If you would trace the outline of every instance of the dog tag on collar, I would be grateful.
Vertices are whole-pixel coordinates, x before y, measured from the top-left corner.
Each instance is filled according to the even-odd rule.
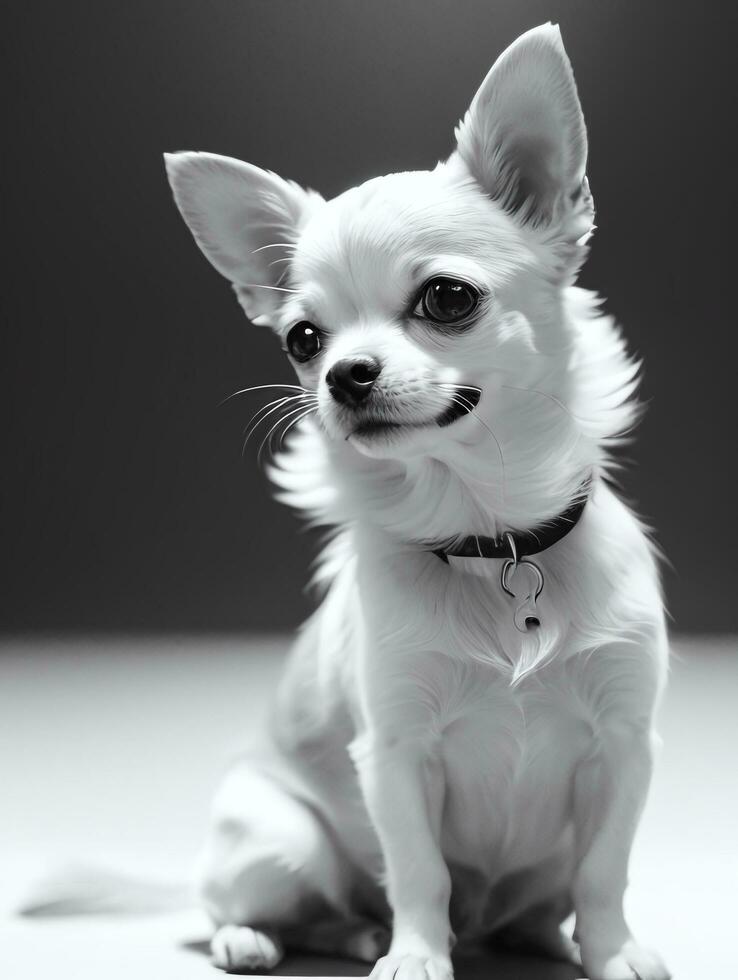
[[[504,592],[517,601],[513,618],[515,626],[520,632],[528,632],[540,628],[540,617],[537,601],[542,591],[544,582],[543,575],[539,567],[531,560],[514,558],[505,560],[501,574],[501,586]]]

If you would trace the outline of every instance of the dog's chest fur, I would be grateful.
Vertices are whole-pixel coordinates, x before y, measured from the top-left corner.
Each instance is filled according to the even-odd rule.
[[[459,917],[478,919],[491,889],[508,876],[557,860],[568,853],[573,779],[576,766],[597,744],[576,684],[577,670],[572,661],[555,660],[515,686],[494,666],[462,662],[437,652],[422,657],[422,709],[417,699],[396,705],[404,720],[417,719],[417,728],[409,733],[427,753],[428,765],[442,765],[445,785],[440,846],[454,878],[455,902],[478,906],[472,914],[467,907]],[[348,698],[333,698],[310,676],[307,634],[284,679],[275,731],[286,760],[357,866],[379,877],[383,868],[379,845],[363,805],[354,767],[355,756],[369,748],[357,730]],[[421,668],[409,658],[404,666],[412,672]]]
[[[450,863],[471,865],[491,877],[545,860],[559,843],[569,820],[571,782],[575,767],[592,746],[592,729],[576,706],[565,669],[553,664],[515,689],[488,668],[479,666],[465,667],[463,699],[454,715],[441,719],[441,753],[445,774],[446,795],[443,813],[442,848]]]
[[[514,681],[515,658],[521,655],[520,639],[491,561],[486,575],[467,575],[422,552],[398,554],[389,562],[375,536],[369,543],[356,538],[323,604],[302,633],[285,674],[274,719],[275,738],[285,759],[357,865],[381,873],[380,848],[361,799],[354,763],[377,737],[396,739],[443,765],[445,790],[441,832],[442,851],[451,868],[472,868],[491,885],[522,869],[544,864],[566,850],[577,764],[597,752],[601,681],[616,676],[625,659],[631,680],[620,692],[636,701],[640,670],[617,645],[624,614],[634,620],[642,604],[655,605],[650,590],[652,556],[634,519],[603,486],[591,501],[578,529],[540,560],[546,574],[541,635],[553,637],[550,655]],[[368,733],[361,725],[360,697],[370,697],[382,730]],[[601,559],[604,533],[609,545],[607,562]],[[559,609],[570,610],[564,622]]]

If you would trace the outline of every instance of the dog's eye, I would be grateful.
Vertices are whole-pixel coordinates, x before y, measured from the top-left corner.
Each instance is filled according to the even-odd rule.
[[[290,329],[286,339],[287,350],[296,361],[303,363],[315,357],[320,351],[322,347],[320,330],[308,321],[301,321]]]
[[[477,290],[465,282],[444,277],[438,277],[429,281],[424,288],[415,313],[441,324],[459,324],[469,319],[479,303],[480,296]]]

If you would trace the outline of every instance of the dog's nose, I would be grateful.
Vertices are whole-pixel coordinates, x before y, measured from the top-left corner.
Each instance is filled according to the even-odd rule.
[[[340,403],[356,405],[365,399],[369,394],[382,369],[382,365],[376,358],[368,356],[357,358],[347,358],[340,360],[333,365],[326,375],[326,381],[333,398]]]

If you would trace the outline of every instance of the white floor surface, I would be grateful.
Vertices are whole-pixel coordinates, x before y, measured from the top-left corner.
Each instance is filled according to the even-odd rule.
[[[0,980],[218,980],[205,954],[208,923],[198,911],[166,915],[29,920],[13,917],[10,911],[37,874],[66,860],[78,858],[180,879],[187,874],[204,831],[210,797],[224,766],[258,724],[277,676],[287,641],[261,638],[207,637],[134,639],[99,638],[5,640],[0,657]],[[671,684],[660,718],[664,744],[651,797],[636,844],[628,902],[631,924],[640,939],[660,950],[678,980],[731,980],[738,977],[738,647],[734,639],[676,641]],[[492,953],[458,959],[457,980],[573,980],[577,971],[537,959]],[[283,975],[367,975],[367,965],[291,955],[278,970]]]

